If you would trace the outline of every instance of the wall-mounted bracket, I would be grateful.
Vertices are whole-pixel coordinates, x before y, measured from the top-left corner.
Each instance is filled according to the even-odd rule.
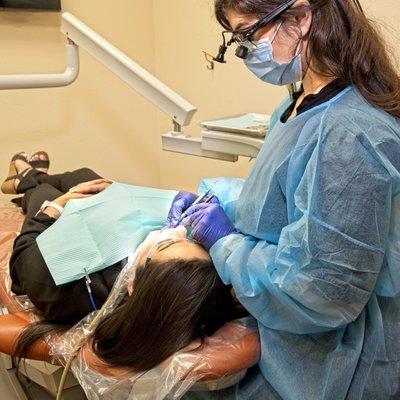
[[[210,150],[202,150],[202,143],[201,139],[192,137],[183,133],[177,132],[170,132],[162,135],[162,142],[163,150],[178,153],[189,155],[216,159],[225,161],[234,162],[238,161],[238,156],[229,154],[221,153]]]
[[[265,140],[258,138],[250,137],[242,134],[238,134],[219,131],[211,131],[206,129],[202,131],[202,138],[195,138],[180,132],[172,132],[162,135],[163,150],[168,151],[176,152],[184,154],[217,159],[225,161],[236,162],[240,156],[256,158]]]
[[[4,75],[0,75],[0,90],[21,89],[47,88],[68,86],[73,83],[77,78],[79,73],[79,51],[78,46],[71,42],[66,44],[67,66],[63,73],[43,74],[26,74]]]

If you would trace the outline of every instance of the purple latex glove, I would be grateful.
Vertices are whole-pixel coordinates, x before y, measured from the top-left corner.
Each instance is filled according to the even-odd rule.
[[[234,226],[220,205],[211,203],[201,203],[192,207],[187,211],[188,215],[182,222],[183,225],[192,227],[192,237],[197,241],[204,246],[208,252],[214,244],[220,239],[236,231]]]
[[[170,210],[168,214],[166,223],[164,228],[174,228],[178,223],[182,215],[194,202],[198,196],[193,193],[185,191],[180,191],[175,197],[172,203]]]

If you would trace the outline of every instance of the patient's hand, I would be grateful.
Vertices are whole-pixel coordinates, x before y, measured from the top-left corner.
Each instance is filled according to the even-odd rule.
[[[69,200],[89,197],[102,191],[109,187],[113,182],[110,180],[102,178],[86,182],[79,184],[73,188],[68,192],[53,201],[58,204],[62,207],[66,206]],[[47,207],[43,212],[53,218],[59,218],[59,212],[53,208]]]
[[[113,182],[112,180],[106,179],[100,178],[102,179],[98,179],[82,183],[79,184],[70,190],[70,192],[74,193],[87,194],[96,194],[104,190],[110,186]]]
[[[86,198],[84,197],[89,197],[92,195],[88,194],[76,193],[67,192],[67,193],[61,196],[54,200],[56,203],[63,207],[65,207],[69,200],[75,199]]]
[[[64,208],[70,199],[77,199],[82,198],[89,197],[92,195],[88,194],[74,193],[69,192],[59,197],[52,201]],[[49,206],[43,210],[43,214],[44,213],[53,218],[57,219],[60,215],[60,213],[54,208]]]

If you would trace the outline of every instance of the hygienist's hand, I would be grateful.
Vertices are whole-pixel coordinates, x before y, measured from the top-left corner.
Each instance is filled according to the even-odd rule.
[[[192,226],[192,237],[201,244],[202,244],[208,252],[211,248],[218,240],[235,232],[235,228],[234,226],[222,208],[219,204],[205,203],[201,203],[192,207],[187,211],[188,215],[182,222],[183,226]]]
[[[174,228],[179,221],[182,215],[194,202],[198,196],[193,193],[185,191],[180,191],[175,197],[172,203],[170,210],[168,214],[167,219],[165,226],[167,228]]]
[[[104,190],[110,186],[110,185],[114,182],[108,179],[101,178],[94,180],[90,181],[81,183],[70,189],[69,193],[91,194],[96,194]]]

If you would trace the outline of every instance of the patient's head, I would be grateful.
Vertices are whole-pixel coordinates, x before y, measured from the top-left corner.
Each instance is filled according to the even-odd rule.
[[[169,241],[164,237],[161,242],[156,241],[143,251],[145,255],[141,259],[141,264],[137,269],[132,295],[110,316],[103,320],[94,333],[93,350],[98,356],[111,365],[130,367],[138,371],[148,370],[156,365],[197,338],[204,340],[207,335],[211,335],[226,322],[234,318],[234,303],[229,288],[222,283],[207,252],[200,246],[181,237],[179,241]],[[164,243],[165,244],[157,247],[157,243]]]
[[[178,228],[153,231],[147,237],[140,247],[137,264],[144,265],[149,254],[151,258],[159,260],[176,259],[184,260],[185,259],[199,259],[210,260],[210,257],[207,251],[201,246],[193,241],[188,239],[187,234],[187,229],[183,226],[176,227]]]

